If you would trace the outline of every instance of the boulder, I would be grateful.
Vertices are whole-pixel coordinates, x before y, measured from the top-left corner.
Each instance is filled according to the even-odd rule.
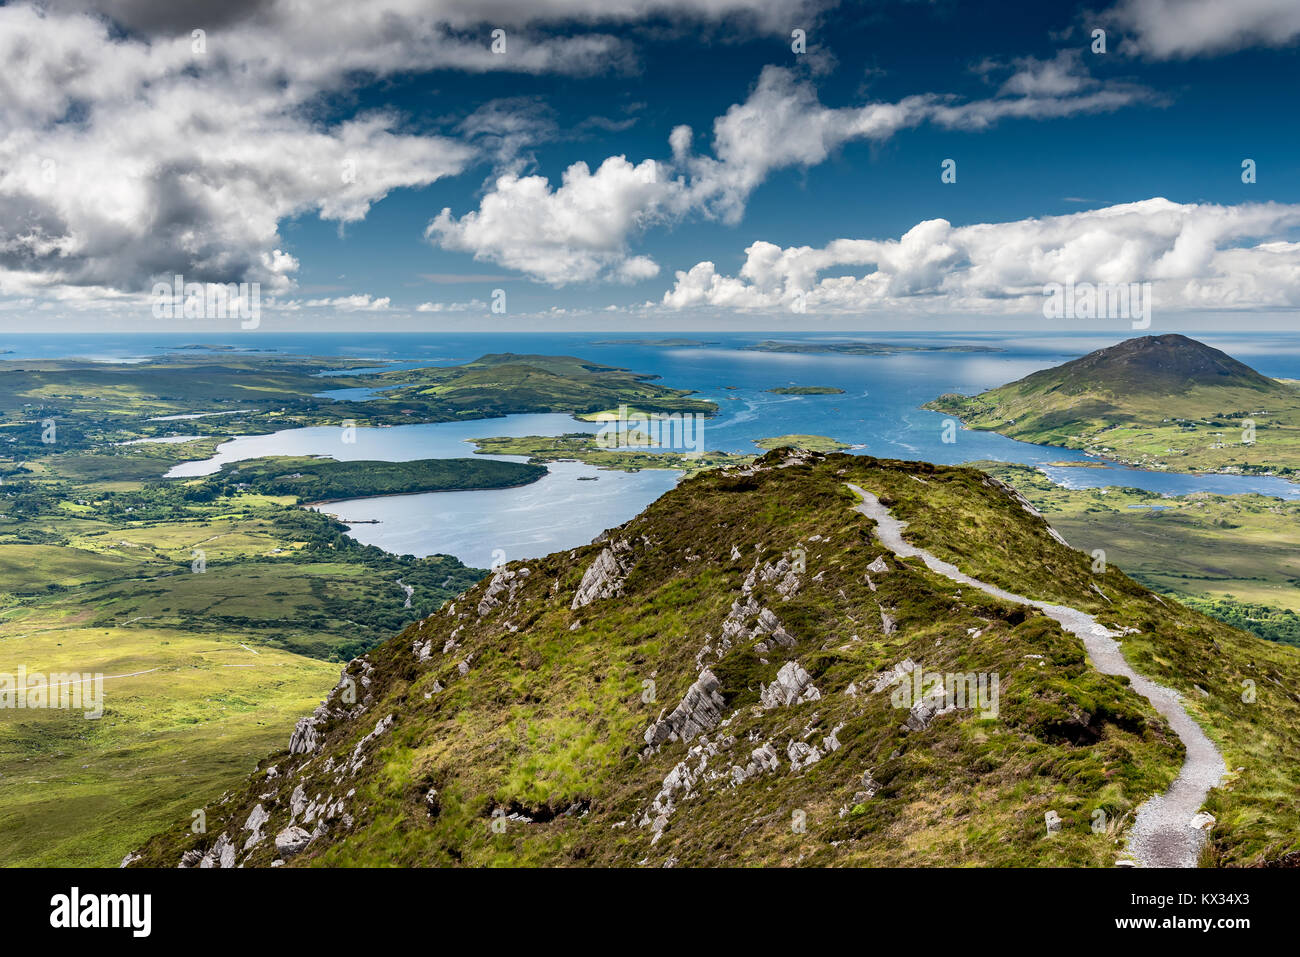
[[[283,859],[290,858],[305,849],[312,839],[312,834],[303,828],[294,825],[290,825],[278,833],[275,837],[276,852]]]

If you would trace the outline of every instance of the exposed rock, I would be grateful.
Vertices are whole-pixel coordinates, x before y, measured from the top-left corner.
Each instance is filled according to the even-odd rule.
[[[316,718],[308,716],[298,719],[290,739],[289,754],[301,754],[314,752],[319,746],[320,742],[316,733]]]
[[[890,569],[883,555],[880,555],[867,566],[867,571],[879,574],[889,573]]]
[[[765,709],[791,705],[820,699],[821,695],[818,689],[813,685],[811,675],[794,661],[788,661],[778,672],[775,680],[760,692],[760,705]]]
[[[1189,827],[1199,830],[1207,831],[1211,829],[1216,822],[1215,816],[1206,812],[1200,812],[1193,817],[1189,823]]]
[[[316,708],[311,716],[302,718],[297,721],[289,743],[289,754],[310,754],[319,749],[323,742],[318,730],[329,718],[354,716],[364,710],[372,696],[368,692],[359,704],[341,692],[354,690],[358,682],[362,689],[369,689],[372,683],[373,664],[365,657],[357,659],[341,672],[339,681],[324,701]],[[356,679],[349,672],[354,666],[360,671]]]
[[[250,814],[244,825],[242,830],[252,832],[242,848],[246,851],[254,847],[265,838],[260,829],[271,817],[260,802]]]
[[[513,569],[502,567],[495,571],[477,607],[478,616],[482,617],[501,605],[504,600],[512,600],[517,590],[530,573],[528,568]]]
[[[126,856],[122,860],[119,865],[120,868],[126,868],[136,860],[140,859],[140,855],[136,854],[133,852],[128,852]]]
[[[874,797],[879,788],[879,784],[874,778],[869,768],[863,774],[861,779],[864,792],[868,798]]]
[[[597,600],[615,596],[622,592],[624,580],[632,565],[631,543],[625,540],[614,542],[602,550],[585,572],[570,607],[575,610]]]
[[[925,729],[935,717],[955,710],[955,704],[949,700],[948,690],[942,683],[936,683],[911,707],[908,717],[902,726],[902,730],[917,731]]]
[[[716,690],[721,683],[710,670],[705,669],[687,691],[679,705],[665,718],[661,718],[652,724],[643,735],[648,746],[654,747],[666,741],[679,739],[687,743],[698,734],[714,729],[721,719],[724,700]]]
[[[312,839],[312,834],[301,827],[290,825],[278,833],[274,838],[277,855],[285,859],[290,858],[305,849]]]
[[[752,642],[761,642],[754,647],[761,654],[767,652],[769,645],[765,639],[771,639],[774,643],[783,647],[793,647],[797,642],[772,611],[761,606],[752,595],[746,594],[734,602],[722,624],[718,644],[712,650],[717,659],[721,659],[734,645]]]
[[[791,763],[792,770],[797,771],[804,769],[819,761],[823,755],[818,749],[803,742],[791,739],[787,746],[787,755]]]
[[[355,775],[364,762],[362,752],[366,745],[389,730],[393,723],[394,715],[390,714],[376,723],[375,728],[358,742],[346,767],[350,773]]]
[[[877,673],[871,690],[873,694],[889,689],[909,675],[917,666],[912,659],[908,658],[894,665],[892,669]]]
[[[842,729],[844,725],[841,723],[835,726],[830,733],[823,738],[821,748],[825,754],[838,750],[841,745],[837,737],[838,731]]]
[[[217,868],[226,869],[235,867],[235,846],[226,833],[222,833],[214,845],[200,860],[197,866],[201,869],[208,869]]]
[[[178,868],[191,868],[199,865],[203,857],[202,852],[197,849],[191,849],[184,852],[178,864]]]

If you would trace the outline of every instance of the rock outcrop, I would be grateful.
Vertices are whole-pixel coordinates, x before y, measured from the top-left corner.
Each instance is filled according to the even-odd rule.
[[[586,570],[570,606],[572,611],[588,605],[597,600],[616,596],[622,592],[625,578],[633,563],[631,543],[625,540],[612,542],[601,551]]]
[[[644,741],[651,747],[655,747],[667,741],[678,740],[689,742],[698,734],[712,730],[721,720],[724,700],[717,690],[720,684],[716,676],[706,668],[687,691],[681,702],[667,717],[662,717],[651,725],[644,733]]]
[[[808,672],[794,661],[789,661],[780,668],[774,681],[763,689],[760,695],[760,705],[766,710],[820,699],[821,695]]]

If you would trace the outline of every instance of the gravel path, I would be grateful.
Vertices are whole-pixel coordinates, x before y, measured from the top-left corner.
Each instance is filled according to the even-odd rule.
[[[1148,699],[1165,718],[1186,747],[1186,758],[1179,775],[1167,791],[1152,797],[1140,807],[1129,833],[1128,850],[1139,867],[1195,867],[1206,833],[1192,824],[1210,789],[1219,785],[1227,770],[1221,753],[1182,706],[1179,694],[1136,673],[1122,655],[1116,633],[1102,626],[1096,618],[1076,609],[1023,597],[970,577],[951,564],[907,543],[901,535],[906,524],[893,517],[874,495],[850,483],[848,487],[864,500],[855,509],[875,522],[876,537],[899,558],[919,557],[930,570],[1001,599],[1038,608],[1082,641],[1092,665],[1103,674],[1127,676],[1134,690]]]

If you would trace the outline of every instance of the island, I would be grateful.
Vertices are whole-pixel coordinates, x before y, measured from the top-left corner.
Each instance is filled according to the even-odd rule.
[[[624,434],[622,446],[610,447],[602,446],[593,433],[569,433],[558,436],[491,437],[471,440],[479,454],[527,456],[530,464],[565,461],[577,461],[604,469],[634,472],[644,469],[661,469],[681,471],[689,475],[723,466],[750,464],[755,456],[717,451],[694,452],[682,450],[643,451],[650,443],[649,437],[635,431]]]
[[[956,416],[970,428],[993,431],[1024,441],[1084,450],[1097,457],[1154,470],[1292,475],[1300,468],[1300,389],[1287,382],[1268,378],[1221,351],[1185,336],[1171,334],[1130,339],[975,396],[944,394],[923,407]]]
[[[780,436],[754,440],[754,444],[765,450],[770,450],[783,447],[790,447],[819,452],[834,452],[846,450],[853,447],[834,439],[825,436],[805,434],[788,434]]]

